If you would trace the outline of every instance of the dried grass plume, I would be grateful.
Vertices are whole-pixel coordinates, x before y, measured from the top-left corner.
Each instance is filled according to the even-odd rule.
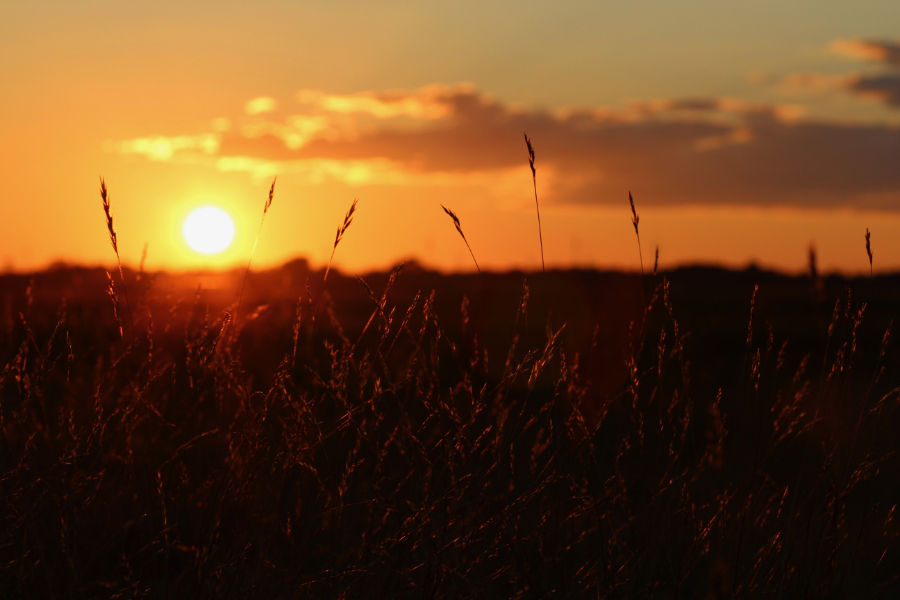
[[[352,222],[354,213],[359,199],[354,199],[354,200],[350,208],[346,214],[342,225],[337,230],[335,239],[332,251],[323,280],[326,280],[331,267],[334,255],[337,247]]]
[[[866,249],[868,257],[870,264],[870,278],[873,277],[873,253],[871,249],[871,245],[870,240],[871,235],[867,227],[865,237],[866,245]]]
[[[464,241],[472,257],[477,269],[480,274],[481,271],[473,252],[463,232],[459,219],[455,213],[451,210],[442,205],[440,206],[444,211],[453,221],[456,229]]]
[[[113,219],[110,196],[104,178],[100,176],[100,193],[110,241],[116,255],[118,268],[126,303],[133,338],[135,334],[134,322],[129,300],[120,256],[118,251],[117,234],[114,224]],[[112,286],[112,281],[110,277],[110,283]]]
[[[542,238],[542,233],[540,216],[538,198],[536,188],[536,180],[535,153],[530,139],[525,132],[524,137],[526,143],[530,167],[532,172],[534,192],[539,230],[539,235],[542,264],[542,271],[546,270],[545,265]]]
[[[643,276],[644,271],[642,257],[642,253],[639,232],[639,216],[636,211],[634,202],[632,194],[629,189],[628,193],[630,205],[632,213],[632,222],[636,233],[639,250],[639,255],[641,267],[641,272]]]

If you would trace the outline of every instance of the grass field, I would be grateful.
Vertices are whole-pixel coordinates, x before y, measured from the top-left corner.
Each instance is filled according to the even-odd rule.
[[[0,383],[2,387],[0,467],[0,596],[11,598],[434,598],[733,598],[890,598],[898,594],[897,374],[900,351],[888,332],[900,303],[900,277],[826,280],[699,268],[642,276],[588,271],[441,276],[410,263],[399,272],[351,277],[332,271],[323,290],[323,273],[297,261],[275,270],[250,273],[237,319],[230,319],[244,272],[174,275],[124,271],[131,317],[117,276],[113,298],[105,271],[61,266],[32,276],[0,277]]]

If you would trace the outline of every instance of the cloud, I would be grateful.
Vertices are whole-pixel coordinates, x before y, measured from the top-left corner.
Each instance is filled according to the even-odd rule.
[[[876,73],[854,73],[838,75],[829,75],[818,73],[796,73],[788,75],[783,81],[785,86],[792,89],[819,91],[828,91],[839,90],[849,92],[859,97],[879,102],[891,107],[900,107],[900,76],[897,72],[900,67],[900,43],[888,41],[854,40],[837,40],[831,44],[832,50],[841,55],[863,59],[887,67],[886,72]]]
[[[860,96],[867,97],[886,104],[892,107],[900,107],[900,75],[888,74],[883,75],[867,76],[858,76],[847,79],[843,84],[843,88]]]
[[[813,72],[800,72],[789,74],[780,81],[787,89],[796,90],[825,91],[830,91],[838,89],[846,89],[847,85],[859,76],[842,74],[840,75],[832,75]]]
[[[245,106],[245,112],[249,115],[255,115],[272,112],[277,108],[278,104],[277,100],[271,97],[265,96],[261,96],[248,101]]]
[[[818,92],[832,92],[836,90],[850,93],[860,98],[884,104],[891,108],[900,107],[900,75],[892,73],[869,74],[853,73],[846,75],[826,75],[822,73],[792,73],[783,79],[782,83],[789,89]]]
[[[297,99],[302,104],[311,105],[323,110],[340,114],[365,113],[380,119],[387,119],[399,117],[409,117],[417,119],[439,119],[447,117],[451,108],[446,102],[448,91],[454,90],[464,93],[474,92],[474,87],[469,84],[460,84],[451,88],[446,86],[434,85],[419,89],[414,93],[404,90],[391,90],[380,92],[370,91],[344,95],[329,95],[319,90],[302,90],[297,93]]]
[[[883,40],[865,40],[852,39],[848,40],[838,40],[832,43],[831,47],[834,52],[845,56],[877,62],[896,67],[900,66],[900,43]]]
[[[161,136],[152,136],[137,138],[117,143],[106,143],[106,148],[124,154],[141,154],[152,160],[165,161],[172,160],[178,154],[189,152],[197,152],[208,155],[214,154],[219,150],[220,136],[216,133],[206,133],[195,135]]]
[[[900,130],[887,125],[863,125],[804,119],[796,108],[709,97],[647,100],[616,107],[584,107],[555,111],[515,108],[467,86],[432,86],[417,90],[336,95],[303,91],[299,113],[277,120],[259,113],[228,130],[194,136],[151,137],[119,143],[114,150],[141,153],[155,160],[190,161],[226,171],[246,172],[258,177],[290,172],[308,184],[337,180],[348,185],[482,186],[493,197],[524,193],[530,180],[522,132],[527,131],[535,145],[538,184],[542,202],[581,205],[621,202],[630,188],[644,205],[864,206],[900,209],[900,172],[895,165],[900,149]],[[871,93],[886,93],[887,85],[868,83]]]
[[[842,55],[878,63],[889,68],[891,72],[878,74],[853,74],[846,76],[833,76],[820,82],[825,87],[830,86],[834,88],[846,90],[859,96],[875,100],[892,107],[900,107],[900,75],[895,73],[900,66],[900,43],[886,40],[867,40],[851,39],[834,41],[831,46],[834,51]]]

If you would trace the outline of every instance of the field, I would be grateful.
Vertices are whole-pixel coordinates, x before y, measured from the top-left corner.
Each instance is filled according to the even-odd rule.
[[[296,261],[270,271],[251,271],[237,312],[244,271],[176,275],[124,270],[124,288],[117,272],[60,265],[38,274],[0,276],[0,598],[892,598],[899,594],[898,375],[900,348],[890,329],[900,306],[900,275],[853,279],[785,276],[754,269],[741,272],[699,267],[642,275],[586,271],[441,276],[411,263],[396,271],[351,277]]]

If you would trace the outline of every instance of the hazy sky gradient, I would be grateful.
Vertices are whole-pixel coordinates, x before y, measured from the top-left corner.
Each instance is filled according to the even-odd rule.
[[[639,205],[645,256],[658,244],[663,265],[700,261],[742,266],[751,261],[792,271],[804,269],[809,243],[817,245],[822,269],[868,270],[862,239],[866,226],[872,230],[876,269],[900,269],[900,61],[896,43],[900,6],[895,2],[596,2],[377,2],[80,2],[8,2],[0,10],[0,195],[0,268],[32,269],[56,260],[94,263],[111,261],[97,191],[99,174],[109,182],[124,260],[136,264],[146,241],[149,267],[225,266],[246,260],[272,174],[279,174],[276,198],[257,251],[257,265],[275,264],[299,255],[326,261],[335,228],[355,196],[360,198],[358,216],[335,260],[348,269],[380,268],[411,256],[442,269],[471,269],[470,258],[439,203],[456,210],[480,263],[492,269],[540,265],[530,178],[521,131],[527,129],[535,144],[548,264],[637,268],[626,193],[632,188]],[[180,237],[181,224],[191,208],[212,202],[233,213],[238,231],[233,248],[212,259],[191,252]],[[247,103],[261,96],[275,100],[275,110],[248,114],[267,105]]]

